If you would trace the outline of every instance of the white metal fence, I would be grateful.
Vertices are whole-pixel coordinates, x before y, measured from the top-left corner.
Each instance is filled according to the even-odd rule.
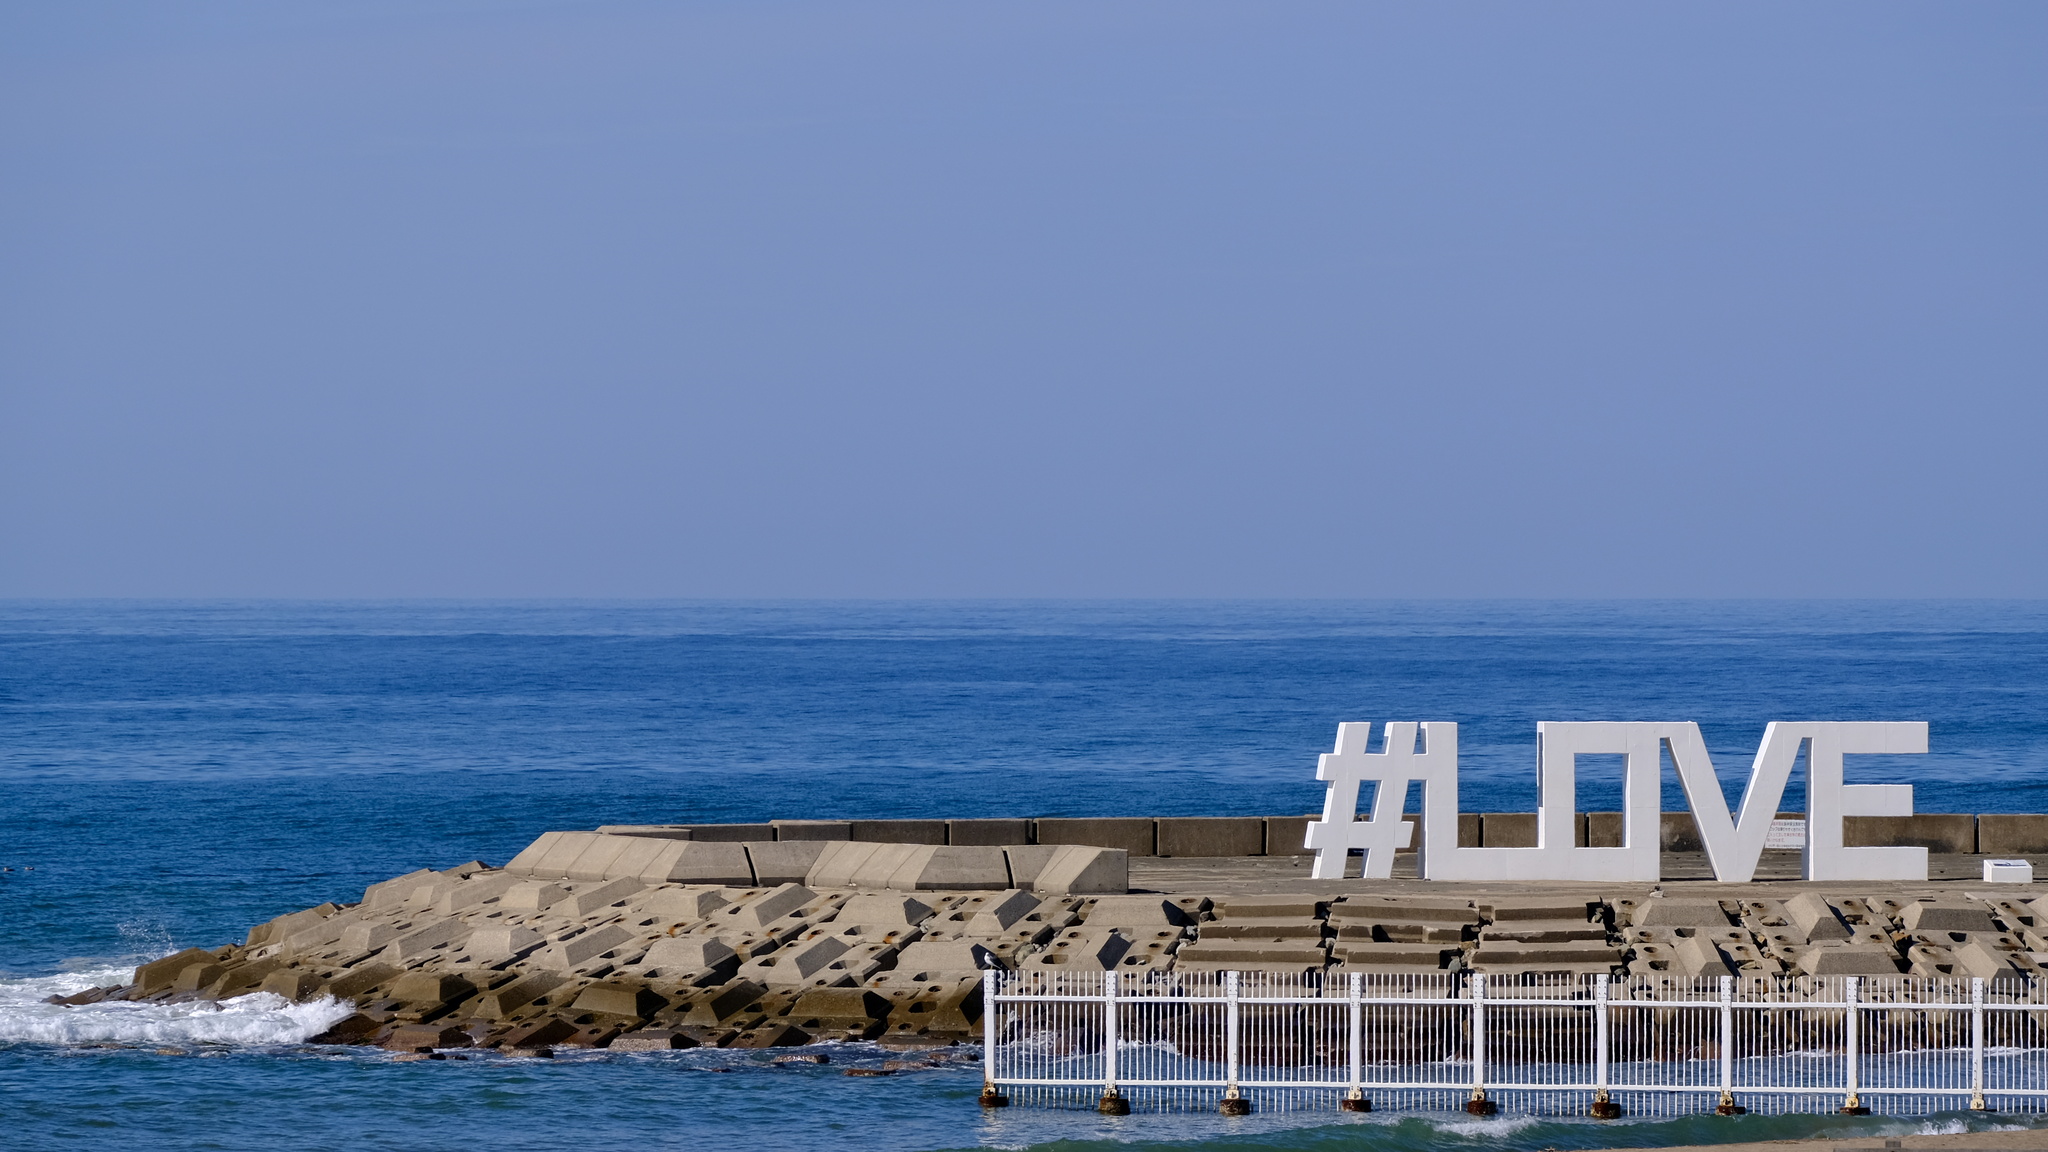
[[[1886,978],[1724,978],[1694,984],[1607,976],[1343,975],[1172,972],[1120,978],[1118,973],[986,973],[984,979],[985,1103],[1020,1102],[1120,1111],[1201,1108],[1451,1108],[1611,1116],[1716,1111],[1911,1113],[1966,1108],[2032,1112],[2048,1106],[2048,995],[2041,982]]]

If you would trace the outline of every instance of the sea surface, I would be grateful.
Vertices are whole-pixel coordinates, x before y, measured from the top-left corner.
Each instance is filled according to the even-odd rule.
[[[240,939],[249,925],[418,867],[506,860],[541,831],[608,823],[832,817],[1281,813],[1316,809],[1315,762],[1342,720],[1456,720],[1467,810],[1532,810],[1537,720],[1698,720],[1730,795],[1738,794],[1765,722],[1804,719],[1928,720],[1929,755],[1851,760],[1852,781],[1915,783],[1920,811],[2048,811],[2048,602],[0,602],[0,995],[0,1148],[339,1149],[642,1147],[1421,1149],[1587,1148],[1836,1134],[1876,1135],[2030,1122],[2022,1118],[1744,1117],[1608,1123],[1395,1115],[1129,1116],[977,1109],[972,1066],[868,1079],[841,1074],[883,1054],[855,1044],[822,1067],[769,1066],[759,1054],[703,1052],[397,1064],[383,1053],[303,1045],[343,1008],[250,997],[221,1006],[46,1006],[44,996],[120,980],[138,959]],[[1618,808],[1618,772],[1582,771],[1581,808]]]

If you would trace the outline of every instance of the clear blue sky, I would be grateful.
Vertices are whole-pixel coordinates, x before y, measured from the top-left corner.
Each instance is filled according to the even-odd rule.
[[[140,3],[0,2],[0,596],[2048,596],[2048,4],[715,3]]]

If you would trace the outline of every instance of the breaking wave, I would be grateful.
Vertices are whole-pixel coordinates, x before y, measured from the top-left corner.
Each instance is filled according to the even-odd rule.
[[[48,997],[74,994],[93,987],[128,983],[132,978],[132,966],[87,969],[48,976],[0,980],[0,1043],[61,1044],[102,1043],[135,1044],[211,1044],[253,1046],[303,1043],[351,1013],[353,1005],[330,997],[299,1004],[269,993],[254,993],[219,1002],[199,1001],[174,1004],[113,1002],[74,1006],[44,1003]]]

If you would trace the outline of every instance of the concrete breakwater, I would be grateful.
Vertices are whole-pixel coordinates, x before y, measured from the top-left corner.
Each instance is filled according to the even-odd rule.
[[[846,1038],[919,1048],[967,1041],[981,1030],[982,972],[1259,972],[1321,975],[1476,972],[1500,979],[1561,972],[1689,982],[1727,975],[1750,981],[1897,975],[2035,982],[2048,961],[2048,889],[1958,881],[1858,886],[1771,882],[1736,885],[1675,881],[1660,886],[1466,885],[1413,881],[1309,880],[1287,856],[1305,817],[1066,821],[784,821],[763,825],[619,826],[544,834],[501,869],[474,862],[371,884],[357,904],[322,904],[256,925],[241,944],[184,951],[141,966],[129,986],[91,989],[63,1001],[221,999],[264,990],[298,1002],[333,995],[357,1009],[318,1040],[417,1050],[485,1045],[529,1054],[570,1044],[616,1048],[775,1047]]]

